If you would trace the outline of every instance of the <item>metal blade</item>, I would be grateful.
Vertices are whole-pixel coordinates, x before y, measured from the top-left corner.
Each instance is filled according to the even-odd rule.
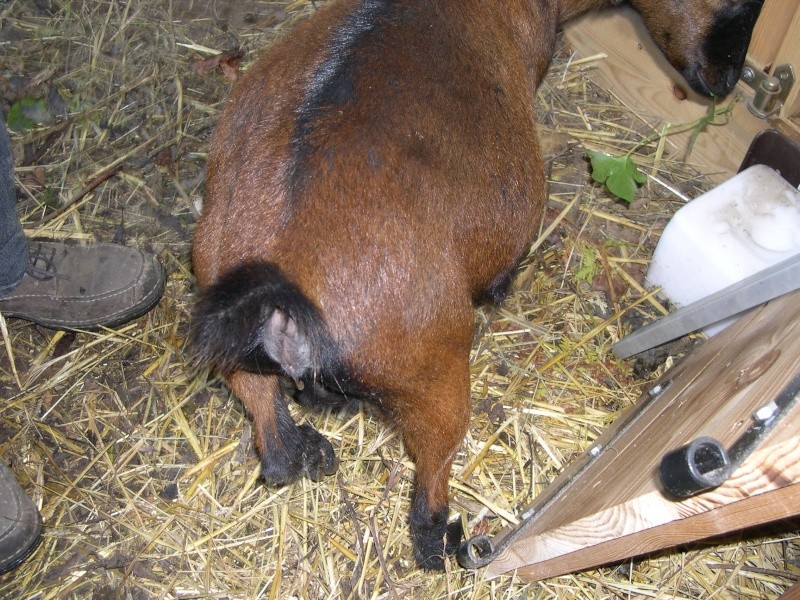
[[[800,253],[700,300],[678,310],[638,330],[615,344],[611,349],[618,358],[625,358],[665,343],[753,307],[800,288]]]

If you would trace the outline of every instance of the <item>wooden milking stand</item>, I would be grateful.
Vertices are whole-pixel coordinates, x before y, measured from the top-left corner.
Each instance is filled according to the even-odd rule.
[[[577,460],[523,512],[524,522],[493,539],[475,538],[463,550],[467,565],[485,565],[490,577],[514,570],[524,579],[536,580],[610,563],[646,553],[800,514],[800,384],[800,292],[793,292],[754,310],[699,348],[650,387],[633,408],[619,418],[587,452]],[[775,401],[784,409],[765,437],[719,487],[682,500],[666,493],[658,475],[663,456],[705,436],[717,440],[723,448],[731,448],[757,421],[754,415]]]

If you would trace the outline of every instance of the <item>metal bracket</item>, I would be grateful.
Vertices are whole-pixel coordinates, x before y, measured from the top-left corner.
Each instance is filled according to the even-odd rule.
[[[682,448],[667,453],[662,459],[659,469],[660,480],[666,494],[678,499],[684,499],[720,486],[729,478],[764,440],[777,424],[794,406],[800,399],[800,375],[798,375],[773,399],[756,410],[752,416],[752,423],[727,451],[716,439],[706,436],[698,438]]]
[[[794,70],[790,64],[784,64],[776,66],[771,74],[766,73],[747,60],[742,71],[741,80],[755,91],[755,95],[748,103],[748,108],[752,114],[759,118],[764,119],[775,114],[780,110],[787,98],[795,81]]]

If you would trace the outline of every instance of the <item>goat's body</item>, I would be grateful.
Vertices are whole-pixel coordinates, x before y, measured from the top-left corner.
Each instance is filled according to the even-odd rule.
[[[427,493],[415,512],[429,530],[432,513],[440,512],[434,538],[443,538],[450,462],[465,433],[470,412],[468,358],[473,332],[472,301],[486,296],[499,300],[517,262],[523,257],[540,222],[545,189],[533,114],[535,87],[547,67],[555,33],[555,14],[518,14],[524,3],[491,12],[482,0],[456,2],[345,0],[306,22],[250,69],[234,93],[230,109],[221,117],[210,152],[204,216],[196,235],[194,257],[200,286],[206,287],[240,263],[275,263],[319,310],[339,352],[346,384],[325,373],[316,373],[334,391],[340,385],[370,391],[402,431]],[[230,379],[234,390],[253,414],[266,399],[249,392],[260,376],[239,372]],[[440,562],[440,546],[415,539],[421,564]],[[280,472],[277,482],[292,478]],[[475,253],[476,243],[486,251]]]
[[[279,42],[249,70],[230,101],[238,110],[223,112],[210,153],[204,217],[199,226],[195,255],[206,268],[197,275],[205,286],[242,259],[276,261],[306,293],[323,307],[336,338],[345,345],[353,335],[345,330],[368,317],[359,306],[348,306],[347,296],[357,297],[381,314],[401,312],[420,325],[430,316],[407,302],[421,281],[437,296],[437,280],[446,280],[440,291],[450,297],[453,283],[469,296],[479,296],[500,272],[510,271],[524,253],[540,220],[544,185],[533,115],[533,93],[548,63],[554,37],[555,15],[545,15],[515,35],[537,62],[523,60],[521,48],[500,48],[484,40],[506,40],[512,27],[513,10],[466,10],[461,4],[484,6],[486,2],[372,2],[382,7],[371,16],[379,23],[357,35],[339,60],[328,60],[331,41],[363,3],[345,0],[298,27],[297,35]],[[335,71],[324,84],[334,101],[319,106],[309,101],[310,80],[318,71],[322,60],[334,63]],[[297,246],[288,232],[300,229],[305,239],[318,239],[317,247]],[[475,252],[474,230],[489,241],[490,255]],[[324,267],[333,264],[347,272],[331,272]],[[269,224],[269,228],[248,227],[249,223]],[[528,33],[539,50],[532,53]],[[302,120],[308,131],[296,132]],[[300,37],[311,42],[304,46],[297,43]]]
[[[196,230],[193,259],[204,298],[197,313],[194,340],[205,360],[225,364],[229,383],[256,421],[256,437],[267,479],[280,484],[304,474],[315,478],[333,467],[331,446],[309,428],[297,428],[288,416],[277,377],[281,375],[376,399],[401,430],[406,448],[417,464],[417,488],[411,518],[416,556],[421,565],[439,568],[447,515],[447,483],[452,459],[466,431],[470,411],[468,358],[473,334],[473,304],[480,300],[501,301],[516,265],[525,254],[541,221],[545,185],[533,111],[535,90],[549,63],[560,18],[611,0],[575,0],[571,2],[508,0],[498,5],[482,0],[341,0],[314,15],[273,47],[243,76],[220,119],[210,150],[203,216]]]

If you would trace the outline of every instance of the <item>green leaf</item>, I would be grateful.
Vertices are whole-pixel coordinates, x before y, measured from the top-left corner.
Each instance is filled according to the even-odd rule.
[[[627,155],[621,156],[613,156],[600,152],[588,151],[592,169],[592,176],[595,181],[602,183],[615,195],[630,204],[633,200],[638,186],[646,182],[646,176],[641,172],[636,164]]]
[[[11,106],[7,115],[7,125],[10,130],[19,132],[36,127],[41,121],[40,117],[47,114],[48,106],[48,102],[46,98],[28,98],[21,98]]]
[[[619,167],[617,165],[619,157],[615,157],[601,152],[593,151],[589,151],[588,154],[591,162],[592,170],[592,176],[594,180],[600,183],[605,183],[609,175]]]

